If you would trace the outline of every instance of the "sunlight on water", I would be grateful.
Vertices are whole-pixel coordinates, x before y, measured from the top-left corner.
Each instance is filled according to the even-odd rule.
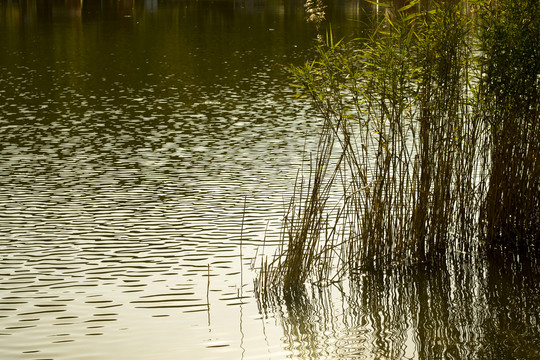
[[[294,100],[283,64],[303,62],[311,57],[315,29],[304,21],[302,3],[194,2],[122,1],[116,6],[72,2],[0,1],[0,250],[0,359],[250,359],[317,358],[368,359],[494,358],[514,352],[515,358],[540,357],[538,301],[538,286],[524,270],[521,283],[512,277],[499,284],[494,269],[483,263],[474,269],[492,269],[464,275],[451,268],[441,274],[397,274],[368,276],[319,292],[309,293],[296,304],[282,302],[265,312],[256,300],[253,287],[255,257],[270,255],[278,243],[280,223],[305,147],[310,148],[317,119],[305,100]],[[331,9],[336,15],[335,29],[352,30],[361,25],[344,19],[357,18],[361,7],[355,1]],[[507,347],[494,347],[499,339]],[[524,290],[522,299],[512,294]],[[459,286],[466,280],[466,291]]]
[[[209,19],[209,30],[201,30],[196,20],[197,8],[173,30],[160,22],[182,7],[177,5],[152,15],[143,12],[131,21],[103,21],[98,14],[89,14],[75,27],[54,15],[51,22],[28,24],[29,37],[7,23],[7,46],[0,61],[2,98],[0,109],[2,145],[0,153],[0,237],[2,264],[0,283],[0,357],[19,359],[51,358],[102,359],[110,356],[134,359],[197,358],[256,358],[261,352],[285,354],[280,346],[280,332],[270,320],[261,318],[252,291],[250,265],[257,245],[266,237],[275,242],[283,201],[304,135],[308,109],[300,103],[293,103],[280,64],[292,61],[293,57],[228,34],[229,46],[206,46],[199,41],[219,41],[221,25]],[[238,30],[257,25],[250,16],[235,24],[219,7],[214,13]],[[304,33],[285,47],[308,49],[310,29],[300,21]],[[244,197],[248,199],[243,232],[243,271],[240,264],[239,247]],[[4,10],[20,10],[19,4],[3,4]],[[183,37],[186,30],[194,36]]]

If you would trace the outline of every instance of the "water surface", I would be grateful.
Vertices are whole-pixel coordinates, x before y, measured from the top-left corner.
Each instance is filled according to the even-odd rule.
[[[1,3],[0,114],[2,146],[0,152],[0,237],[2,264],[0,283],[0,357],[8,359],[97,359],[112,358],[141,359],[204,358],[235,359],[283,352],[275,324],[271,345],[264,340],[265,320],[258,313],[250,282],[250,259],[267,232],[269,241],[279,222],[283,200],[310,122],[306,105],[292,100],[283,65],[303,59],[316,33],[303,20],[302,7],[256,4],[251,8],[238,8],[232,3],[137,3],[131,8],[104,7],[66,8],[65,2]],[[248,198],[243,238],[243,259],[239,258],[243,199]]]
[[[271,311],[262,311],[253,294],[253,259],[264,251],[260,245],[277,245],[280,222],[305,147],[311,144],[318,120],[307,101],[294,99],[283,65],[311,60],[317,29],[305,22],[302,4],[294,1],[143,1],[97,2],[22,1],[0,1],[0,359],[189,359],[374,358],[386,359],[479,358],[533,358],[539,355],[538,281],[530,281],[530,270],[515,275],[512,264],[504,277],[484,263],[471,265],[469,272],[451,268],[432,274],[402,273],[360,276],[359,280],[306,296],[297,304],[282,303]],[[328,8],[337,34],[361,30],[361,4],[349,1]],[[469,279],[466,293],[455,281]]]

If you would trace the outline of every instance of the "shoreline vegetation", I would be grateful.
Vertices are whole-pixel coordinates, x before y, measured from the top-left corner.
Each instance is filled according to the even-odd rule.
[[[369,37],[336,42],[330,31],[318,47],[318,58],[301,66],[291,68],[299,96],[309,96],[322,120],[317,149],[310,157],[308,169],[299,171],[294,192],[283,219],[282,244],[275,257],[263,259],[254,287],[264,307],[276,296],[290,300],[300,297],[308,283],[324,286],[371,273],[391,272],[395,269],[442,269],[455,259],[478,259],[495,254],[523,254],[535,258],[540,251],[540,4],[535,0],[477,0],[473,1],[431,1],[427,4],[414,0],[399,8],[388,4],[376,3],[379,11],[371,16],[374,31]]]

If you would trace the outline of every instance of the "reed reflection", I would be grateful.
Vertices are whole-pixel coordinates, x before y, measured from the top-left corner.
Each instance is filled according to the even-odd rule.
[[[299,293],[293,298],[287,298],[272,302],[277,308],[278,304],[283,304],[275,314],[283,327],[285,348],[296,358],[303,359],[318,359],[328,357],[335,353],[336,347],[334,343],[340,325],[337,321],[338,315],[342,313],[335,304],[330,292],[328,288],[327,291],[322,291],[314,290],[310,293],[306,292]]]
[[[489,334],[490,344],[479,350],[483,358],[540,359],[540,268],[538,262],[538,254],[525,253],[511,256],[492,255],[488,263],[485,281],[486,293],[486,308],[490,314],[483,323],[484,333]]]
[[[285,302],[285,311],[276,311],[283,328],[285,347],[300,359],[351,358],[373,359],[531,359],[540,357],[540,282],[537,260],[519,258],[495,257],[481,260],[468,258],[460,255],[445,263],[420,269],[394,269],[387,272],[359,274],[344,290],[335,287],[298,293],[295,298]]]

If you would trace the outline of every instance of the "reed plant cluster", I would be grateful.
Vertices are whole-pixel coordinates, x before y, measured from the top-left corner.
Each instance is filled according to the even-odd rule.
[[[309,96],[323,121],[317,150],[310,161],[309,171],[301,171],[284,222],[282,251],[264,265],[256,285],[260,294],[277,286],[291,296],[308,280],[324,282],[365,271],[383,271],[396,266],[436,266],[451,253],[471,255],[494,249],[538,251],[540,208],[539,160],[540,62],[540,8],[536,0],[493,0],[461,2],[435,1],[420,9],[416,0],[398,10],[387,4],[384,16],[370,37],[335,43],[330,33],[318,49],[318,58],[300,67],[291,67],[300,95]]]
[[[486,200],[483,205],[481,214],[482,236],[489,247],[502,249],[510,247],[515,250],[538,248],[540,240],[540,43],[540,2],[531,0],[495,2],[483,15],[483,23],[485,28],[481,35],[481,43],[483,76],[480,85],[480,107],[483,112],[483,120],[490,126],[490,163],[489,186]]]

